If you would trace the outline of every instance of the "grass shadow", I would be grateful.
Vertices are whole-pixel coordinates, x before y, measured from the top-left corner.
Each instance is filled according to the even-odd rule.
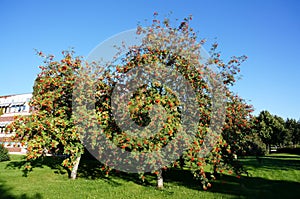
[[[46,166],[54,170],[54,173],[60,174],[64,174],[68,172],[66,168],[64,168],[61,164],[63,160],[62,158],[53,156],[46,156],[35,160],[31,162],[32,164],[32,169],[37,168],[43,168]],[[28,170],[24,170],[24,166],[26,165],[26,161],[24,156],[23,158],[22,158],[18,160],[13,160],[8,163],[5,168],[6,169],[19,169],[23,171],[23,176],[27,176],[29,172]]]
[[[82,178],[91,179],[102,179],[106,181],[110,184],[113,182],[113,186],[118,186],[122,184],[115,182],[114,183],[114,179],[120,179],[124,180],[128,182],[133,182],[140,185],[149,186],[153,185],[154,184],[150,182],[151,180],[147,180],[143,181],[140,179],[138,174],[134,173],[128,173],[120,171],[114,170],[110,171],[108,176],[106,176],[104,171],[101,169],[103,165],[98,161],[94,159],[82,159],[79,166],[78,171],[78,177]],[[148,173],[149,174],[145,174],[151,179],[151,176],[155,177],[154,176]]]
[[[13,188],[11,188],[5,185],[4,181],[1,181],[0,179],[0,198],[3,199],[41,199],[43,198],[41,194],[37,193],[33,196],[29,196],[26,194],[22,194],[18,196],[17,196],[11,193],[13,193]]]
[[[274,198],[272,199],[279,198],[299,198],[300,194],[300,183],[296,182],[281,180],[271,180],[263,178],[255,177],[242,177],[239,179],[233,176],[223,175],[220,179],[215,181],[212,188],[210,192],[216,193],[220,193],[232,195],[237,197],[250,198]]]
[[[171,169],[167,169],[163,174],[164,180],[166,183],[170,183],[178,185],[182,185],[188,188],[197,190],[201,190],[200,182],[194,179],[193,174],[192,175],[191,171],[177,168],[169,168]]]
[[[296,182],[292,180],[273,180],[260,177],[246,176],[241,176],[239,179],[235,176],[222,174],[222,175],[212,182],[213,187],[207,191],[214,193],[218,193],[230,195],[237,198],[300,198],[300,182]],[[292,156],[279,155],[275,156],[270,156],[262,157],[262,162],[255,157],[248,157],[241,160],[244,165],[250,170],[255,172],[269,170],[268,172],[271,176],[273,172],[285,170],[300,170],[300,157],[296,158]],[[178,185],[197,190],[201,190],[201,182],[194,180],[192,174],[187,170],[180,170],[172,169],[168,170],[165,181],[174,183]]]
[[[295,170],[300,169],[300,155],[299,157],[295,156],[286,156],[280,155],[282,156],[270,156],[260,157],[259,161],[255,158],[250,157],[242,158],[241,161],[246,167],[251,168],[251,167],[257,169],[257,168],[274,169],[286,170],[293,169]]]

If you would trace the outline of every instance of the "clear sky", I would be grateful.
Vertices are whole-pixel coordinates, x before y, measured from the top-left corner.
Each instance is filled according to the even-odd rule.
[[[147,19],[152,19],[153,12],[157,11],[161,17],[172,11],[172,18],[182,19],[190,14],[193,15],[192,27],[198,31],[201,38],[206,38],[209,43],[218,42],[224,57],[246,54],[249,59],[242,65],[241,72],[242,78],[233,89],[242,97],[254,105],[256,114],[263,110],[267,110],[284,118],[300,118],[300,23],[300,1],[294,0],[204,0],[116,0],[102,1],[50,0],[46,1],[30,0],[25,1],[9,0],[0,0],[0,95],[14,94],[32,92],[33,81],[39,71],[38,67],[43,61],[35,55],[35,48],[49,54],[58,54],[63,50],[74,47],[77,55],[87,56],[89,52],[101,42],[113,35],[126,30],[135,28],[138,22]]]

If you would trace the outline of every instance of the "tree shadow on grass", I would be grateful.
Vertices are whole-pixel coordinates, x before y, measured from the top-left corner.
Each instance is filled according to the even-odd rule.
[[[64,174],[68,172],[66,168],[64,168],[61,164],[63,160],[62,158],[53,156],[46,156],[39,159],[37,159],[31,162],[32,164],[32,169],[37,168],[42,168],[46,166],[54,170],[54,173],[60,174]],[[23,159],[19,160],[11,161],[6,165],[6,169],[17,169],[22,170],[23,174],[26,178],[29,172],[28,170],[24,170],[24,167],[26,164],[25,156]]]
[[[300,198],[300,182],[291,181],[285,180],[272,180],[258,177],[248,176],[242,176],[238,179],[236,176],[228,175],[223,174],[213,181],[212,188],[208,190],[208,192],[226,194],[238,198]],[[279,159],[275,157],[266,157],[261,163],[255,158],[248,158],[242,161],[247,165],[255,169],[253,170],[260,168],[267,169],[271,172],[276,172],[276,170],[281,170],[285,169],[287,170],[300,169],[300,160],[292,159]],[[188,170],[171,169],[166,172],[165,181],[174,184],[196,190],[202,190],[200,182],[193,179],[192,173]]]
[[[29,196],[26,194],[22,194],[17,196],[17,195],[12,194],[13,192],[13,188],[11,188],[5,185],[4,181],[1,181],[0,179],[0,198],[3,199],[42,199],[42,195],[38,193],[37,193],[33,196]]]
[[[183,185],[188,188],[192,189],[201,190],[201,183],[194,178],[192,173],[190,172],[192,171],[176,168],[170,168],[172,169],[167,169],[164,173],[163,172],[164,182],[179,185]]]
[[[220,179],[215,181],[212,188],[210,192],[216,193],[220,193],[232,195],[237,197],[250,198],[300,198],[300,183],[296,182],[280,180],[272,180],[256,177],[242,177],[239,179],[233,176],[223,175]]]
[[[24,165],[25,167],[26,163],[25,157],[21,159],[9,161],[5,168],[6,169],[12,169],[16,170],[17,169],[22,171],[23,172],[23,176],[26,177],[31,174],[29,173],[34,171],[35,168],[41,168],[48,167],[52,169],[54,174],[65,175],[66,173],[70,174],[70,171],[66,168],[62,166],[62,163],[64,159],[58,156],[46,156],[35,160],[31,162],[32,168],[32,169],[33,170],[29,171],[24,170]],[[105,173],[101,169],[103,165],[98,161],[94,159],[89,157],[83,156],[80,162],[79,169],[78,167],[77,177],[79,178],[83,178],[92,180],[101,179],[114,186],[117,186],[121,184],[115,181],[110,177],[105,176]],[[114,173],[113,171],[112,174]]]
[[[267,156],[263,157],[260,157],[259,161],[254,157],[249,157],[241,159],[241,160],[246,166],[247,167],[251,167],[257,169],[257,168],[272,169],[288,170],[291,169],[296,170],[300,169],[300,158],[299,156],[297,160],[295,157],[291,156]]]
[[[100,179],[104,181],[114,187],[122,185],[120,182],[118,182],[111,177],[111,175],[107,176],[106,176],[104,171],[101,169],[103,165],[98,161],[94,159],[89,159],[83,158],[80,162],[78,169],[77,176],[79,178],[83,178],[93,180]]]
[[[208,192],[225,194],[235,198],[264,198],[268,199],[270,198],[274,199],[279,198],[300,198],[300,182],[287,181],[283,180],[271,180],[263,178],[257,177],[251,177],[243,176],[239,178],[235,176],[223,174],[217,178],[217,180],[212,181],[212,188],[208,190]],[[201,183],[193,178],[193,176],[189,170],[170,169],[166,172],[165,177],[165,182],[195,190],[203,191],[202,188]]]
[[[91,159],[81,159],[78,169],[77,176],[81,178],[94,179],[102,178],[105,177],[101,169],[103,165],[98,161]]]
[[[97,160],[90,154],[86,150],[86,152],[82,157],[78,168],[77,175],[78,178],[83,178],[91,180],[101,179],[102,180],[113,186],[119,186],[122,184],[114,179],[121,179],[126,181],[130,181],[140,185],[147,186],[156,186],[156,176],[149,173],[146,174],[147,178],[143,181],[140,179],[138,174],[126,173],[127,172],[118,171],[114,170],[110,171],[108,176],[106,176],[105,171],[102,170],[103,164]],[[61,174],[63,175],[70,172],[67,168],[63,167],[62,164],[63,158],[56,156],[46,156],[32,161],[32,167],[33,173],[35,168],[41,168],[48,167],[52,169],[55,174]],[[6,169],[18,169],[23,171],[23,176],[27,176],[31,174],[23,169],[26,164],[25,156],[22,159],[12,160],[6,165]]]
[[[105,171],[102,170],[103,164],[98,161],[98,160],[91,158],[85,158],[81,160],[78,170],[78,174],[77,174],[79,178],[93,179],[93,180],[97,179],[101,179],[114,186],[118,186],[123,185],[119,182],[117,182],[113,179],[119,179],[124,180],[128,182],[133,182],[133,183],[145,186],[151,186],[154,184],[149,181],[151,180],[146,179],[143,181],[140,179],[138,174],[134,173],[128,173],[120,171],[114,170],[114,169],[110,171],[108,175],[105,174]],[[152,179],[155,177],[149,173],[145,174]]]

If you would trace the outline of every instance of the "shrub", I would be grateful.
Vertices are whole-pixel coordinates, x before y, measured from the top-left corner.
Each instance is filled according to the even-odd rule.
[[[277,153],[287,153],[291,154],[300,155],[300,148],[292,148],[286,147],[288,148],[281,148],[277,150]]]
[[[249,151],[250,155],[263,156],[268,154],[268,152],[266,148],[266,146],[261,140],[257,139],[254,139],[256,140],[252,140],[254,141],[248,144],[252,147],[251,148]]]
[[[255,156],[263,156],[269,153],[268,152],[266,149],[266,146],[262,141],[260,138],[255,135],[253,137],[245,142],[245,146],[243,147],[243,151],[238,155]]]
[[[1,144],[0,145],[0,163],[2,161],[6,161],[10,160],[10,158],[8,154],[8,150]]]

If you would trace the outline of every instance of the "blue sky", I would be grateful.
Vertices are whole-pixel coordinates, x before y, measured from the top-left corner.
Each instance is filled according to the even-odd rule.
[[[46,53],[57,55],[63,50],[73,47],[78,55],[87,56],[89,52],[101,42],[113,35],[129,29],[135,28],[138,22],[147,19],[152,19],[153,12],[157,11],[161,17],[172,11],[172,18],[182,19],[190,14],[193,15],[192,27],[199,32],[199,38],[206,38],[209,43],[218,42],[224,58],[234,55],[248,55],[248,60],[242,65],[241,72],[242,78],[233,89],[241,96],[255,106],[255,115],[262,110],[267,110],[284,118],[300,119],[300,89],[300,1],[294,0],[226,0],[184,0],[139,0],[123,1],[119,0],[101,1],[84,1],[58,0],[44,1],[30,0],[26,1],[8,0],[0,0],[0,7],[0,95],[32,92],[33,81],[39,71],[38,67],[43,61],[35,55],[34,49],[41,50]]]

